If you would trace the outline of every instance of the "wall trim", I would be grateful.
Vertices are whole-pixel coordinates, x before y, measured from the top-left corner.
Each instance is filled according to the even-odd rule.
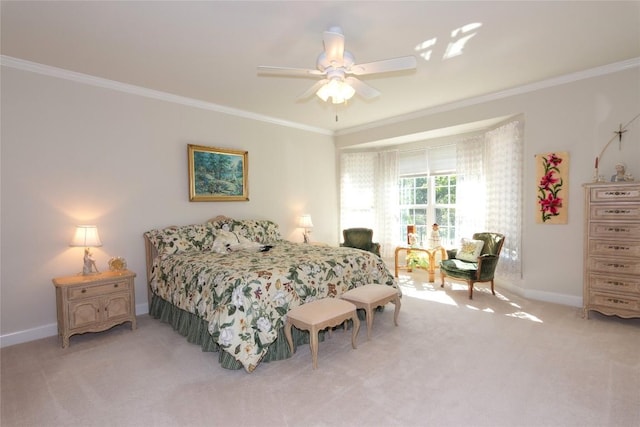
[[[341,136],[422,117],[506,98],[577,81],[613,73],[640,66],[640,57],[601,66],[516,87],[434,107],[349,128],[336,131],[309,126],[298,123],[228,107],[212,103],[106,79],[20,59],[0,54],[0,65],[98,87],[109,89],[153,99],[165,101],[244,118],[329,136]]]
[[[55,67],[24,60],[0,54],[0,64],[7,67],[72,81],[79,83],[108,89],[144,97],[183,105],[267,123],[330,136],[333,136],[334,131],[305,125],[298,123],[220,105],[195,99],[124,83]]]
[[[0,348],[7,347],[40,339],[47,338],[58,335],[57,323],[53,323],[34,328],[10,333],[0,336]],[[136,304],[136,316],[148,314],[148,303]]]

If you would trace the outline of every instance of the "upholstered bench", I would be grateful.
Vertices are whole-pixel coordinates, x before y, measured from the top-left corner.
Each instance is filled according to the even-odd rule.
[[[374,309],[380,306],[384,306],[387,302],[393,302],[395,306],[394,319],[395,326],[398,326],[398,315],[401,307],[400,296],[398,290],[387,285],[373,284],[370,284],[352,289],[342,294],[341,298],[354,304],[357,308],[365,310],[367,329],[367,336],[369,340],[373,323]]]
[[[292,326],[302,330],[308,330],[310,335],[310,346],[312,357],[313,369],[317,369],[318,339],[318,332],[328,327],[334,327],[350,319],[353,320],[352,335],[352,347],[356,350],[356,340],[360,325],[356,312],[356,306],[350,302],[336,298],[324,298],[326,299],[316,300],[296,307],[287,314],[284,330],[286,338],[292,354],[295,352],[291,331]]]

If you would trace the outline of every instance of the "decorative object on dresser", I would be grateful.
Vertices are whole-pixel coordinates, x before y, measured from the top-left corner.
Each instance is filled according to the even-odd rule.
[[[58,322],[58,334],[62,341],[62,348],[69,347],[69,336],[89,332],[100,332],[127,321],[131,322],[131,330],[136,329],[134,279],[136,274],[127,270],[99,273],[92,275],[78,275],[54,278],[53,283],[56,289],[57,316]]]
[[[94,259],[90,251],[90,247],[99,247],[103,245],[99,237],[97,226],[93,225],[78,225],[73,238],[69,245],[72,247],[84,247],[84,261],[82,274],[86,275],[99,272]]]
[[[188,144],[189,201],[248,201],[248,151],[217,148]]]
[[[584,257],[584,288],[583,295],[584,317],[588,319],[590,309],[606,315],[615,315],[625,318],[640,317],[640,183],[628,182],[617,183],[599,183],[585,184],[585,234]]]
[[[602,162],[602,158],[604,153],[614,140],[618,139],[618,143],[619,151],[622,147],[622,143],[623,135],[629,130],[629,126],[639,118],[640,118],[640,114],[638,114],[624,125],[620,124],[619,129],[613,132],[614,136],[606,143],[595,160],[595,167],[593,179],[593,182],[605,182],[605,177],[599,174],[599,167]],[[612,177],[612,181],[633,181],[633,175],[624,173],[623,172],[622,179]],[[616,175],[618,175],[618,171],[616,170]]]

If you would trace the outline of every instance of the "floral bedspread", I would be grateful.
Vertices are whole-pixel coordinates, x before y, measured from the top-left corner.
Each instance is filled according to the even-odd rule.
[[[352,288],[370,283],[385,284],[399,289],[393,276],[380,258],[369,252],[351,248],[314,246],[281,240],[272,244],[272,249],[266,252],[242,251],[221,254],[209,251],[189,251],[156,257],[153,263],[151,288],[153,292],[163,299],[184,310],[197,315],[209,323],[209,331],[223,350],[229,353],[241,363],[248,372],[253,371],[265,354],[269,345],[277,338],[277,332],[284,324],[287,312],[295,306],[321,298],[338,296]]]

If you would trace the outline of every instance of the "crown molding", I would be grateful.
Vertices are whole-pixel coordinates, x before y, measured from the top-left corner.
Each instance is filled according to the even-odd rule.
[[[426,116],[502,99],[535,91],[617,72],[632,68],[640,67],[640,57],[635,58],[556,77],[525,85],[445,104],[366,124],[336,131],[309,126],[268,116],[228,107],[208,102],[111,80],[24,60],[0,54],[0,65],[49,76],[144,97],[183,105],[234,116],[329,136],[341,136],[415,119]]]
[[[59,68],[20,59],[0,54],[0,65],[21,70],[72,81],[79,83],[108,89],[144,97],[183,105],[210,111],[291,128],[330,136],[334,135],[334,131],[305,125],[268,116],[228,107],[200,100],[142,87]]]
[[[589,69],[548,79],[521,86],[508,89],[433,107],[398,116],[393,117],[362,125],[336,131],[334,136],[340,136],[381,127],[423,117],[434,114],[440,113],[515,96],[591,78],[614,73],[633,68],[640,67],[640,57],[630,59]]]

